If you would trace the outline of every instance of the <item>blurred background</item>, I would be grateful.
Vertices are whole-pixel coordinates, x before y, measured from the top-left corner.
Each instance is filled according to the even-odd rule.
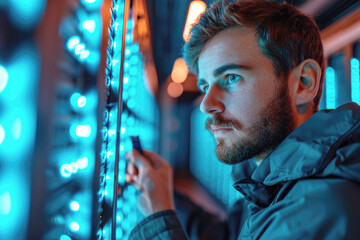
[[[124,153],[132,148],[130,136],[139,136],[143,148],[157,152],[174,166],[176,190],[185,194],[204,208],[224,219],[226,211],[236,199],[242,197],[231,186],[230,167],[219,163],[215,155],[215,145],[209,133],[204,130],[205,116],[197,109],[202,98],[196,86],[196,76],[189,73],[181,57],[182,47],[188,36],[188,25],[214,1],[165,0],[0,0],[0,239],[109,239],[116,234],[116,239],[126,239],[130,231],[142,217],[135,205],[136,190],[124,183],[125,165]],[[360,102],[359,62],[360,56],[360,2],[356,0],[287,0],[292,4],[314,18],[320,28],[326,56],[326,78],[320,108],[334,108],[349,101]]]

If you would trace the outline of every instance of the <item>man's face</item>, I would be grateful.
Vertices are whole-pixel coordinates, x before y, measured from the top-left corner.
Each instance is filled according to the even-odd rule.
[[[219,159],[227,164],[234,164],[253,157],[265,154],[275,148],[295,127],[289,94],[287,82],[276,77],[271,60],[265,57],[257,43],[257,39],[254,30],[237,27],[232,29],[221,32],[207,42],[199,57],[199,67],[198,86],[205,94],[200,107],[201,111],[210,115],[206,123],[206,127],[214,136],[217,143],[216,152]]]

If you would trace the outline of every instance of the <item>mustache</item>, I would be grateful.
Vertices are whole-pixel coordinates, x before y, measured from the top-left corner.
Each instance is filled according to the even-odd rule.
[[[240,130],[242,125],[235,120],[226,119],[218,115],[215,115],[215,116],[207,118],[205,124],[205,129],[211,131],[211,126],[213,126],[221,128],[221,127],[228,128],[232,128],[238,130]]]

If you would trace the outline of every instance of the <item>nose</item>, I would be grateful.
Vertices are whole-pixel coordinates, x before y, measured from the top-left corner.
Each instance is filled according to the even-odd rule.
[[[210,86],[204,97],[200,105],[200,109],[203,113],[210,114],[215,114],[224,112],[225,108],[225,106],[223,100],[223,93],[221,89],[220,89],[218,85],[215,84]]]

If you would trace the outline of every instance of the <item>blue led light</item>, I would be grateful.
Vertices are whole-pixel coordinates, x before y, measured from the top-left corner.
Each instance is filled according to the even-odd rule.
[[[6,86],[7,85],[9,76],[7,71],[4,67],[0,65],[0,92],[2,92]]]
[[[126,128],[125,127],[121,127],[121,134],[125,134],[126,130]]]
[[[65,178],[68,178],[73,174],[77,173],[79,169],[86,169],[88,166],[88,161],[89,163],[88,157],[83,157],[74,162],[68,163],[63,164],[60,169],[60,171],[61,175]]]
[[[88,57],[90,55],[90,51],[86,50],[83,50],[80,54],[80,59],[84,59]]]
[[[19,230],[23,228],[27,223],[27,217],[25,217],[28,211],[28,206],[30,199],[30,192],[27,185],[29,180],[25,175],[24,177],[24,172],[22,168],[16,168],[12,166],[9,168],[2,168],[0,179],[0,225],[1,239],[12,239],[19,234]],[[18,239],[25,239],[25,236]],[[21,174],[18,172],[21,171]]]
[[[60,238],[60,240],[71,240],[71,238],[67,235],[61,235]]]
[[[110,137],[114,137],[116,134],[116,129],[109,129],[108,132],[108,136]]]
[[[70,206],[71,210],[76,211],[74,212],[79,211],[80,207],[80,204],[76,201],[72,201],[70,204]]]
[[[46,6],[46,0],[34,0],[30,1],[24,0],[7,0],[7,4],[9,8],[9,16],[11,20],[17,27],[25,30],[30,29],[36,26],[42,17],[43,14]]]
[[[65,164],[61,166],[60,171],[61,175],[65,178],[69,178],[70,177],[72,173],[69,168],[69,164]]]
[[[132,35],[128,33],[128,35],[127,33],[125,38],[127,43],[131,43],[133,40],[133,39]]]
[[[67,46],[69,50],[73,50],[79,43],[80,45],[80,38],[78,36],[74,36],[70,38],[67,42]]]
[[[326,108],[330,109],[334,109],[336,106],[335,100],[336,98],[336,91],[335,80],[336,78],[334,69],[332,67],[328,67],[326,70],[325,80],[326,82]]]
[[[84,138],[86,138],[90,137],[91,133],[91,126],[88,124],[84,125],[78,125],[76,128],[75,132],[76,136]]]
[[[14,140],[19,140],[21,136],[22,130],[22,123],[20,118],[18,118],[13,122],[12,129],[12,133]]]
[[[352,58],[350,63],[351,67],[351,93],[352,101],[358,103],[356,104],[360,104],[360,79],[359,64],[359,60],[355,58]]]
[[[121,24],[119,22],[115,22],[113,25],[116,32],[118,30],[118,26]],[[114,43],[116,43],[115,41]]]
[[[114,59],[112,61],[112,66],[115,67],[116,65],[117,63],[118,65],[119,61],[120,60]]]
[[[4,141],[5,137],[5,132],[3,127],[0,123],[0,144]]]
[[[86,104],[86,97],[82,96],[80,96],[77,100],[77,105],[79,108],[83,108]]]
[[[10,213],[11,209],[11,197],[9,192],[6,192],[0,195],[0,215],[8,215]]]
[[[108,159],[112,156],[113,156],[113,152],[111,151],[107,151],[106,156]]]
[[[95,20],[86,20],[82,23],[82,27],[88,31],[88,32],[92,34],[92,32],[93,34],[96,28],[96,24]]]
[[[80,225],[76,222],[71,222],[70,224],[70,228],[74,231],[79,231],[80,227]]]
[[[70,98],[70,103],[72,107],[76,110],[80,108],[86,107],[85,106],[87,102],[87,98],[86,97],[81,95],[80,93],[76,92],[72,94]]]
[[[79,169],[84,169],[88,167],[88,157],[84,157],[76,161],[76,164]]]
[[[78,54],[82,54],[80,53],[85,50],[85,45],[83,44],[78,44],[77,46],[76,44],[75,50],[75,54],[80,55]]]
[[[95,10],[99,9],[102,3],[102,0],[80,0],[80,1],[87,9],[91,10]]]
[[[78,169],[78,167],[76,163],[72,162],[68,165],[69,167],[69,169],[71,173],[77,173]]]
[[[131,51],[129,48],[126,48],[125,50],[125,54],[126,56],[130,55]]]

